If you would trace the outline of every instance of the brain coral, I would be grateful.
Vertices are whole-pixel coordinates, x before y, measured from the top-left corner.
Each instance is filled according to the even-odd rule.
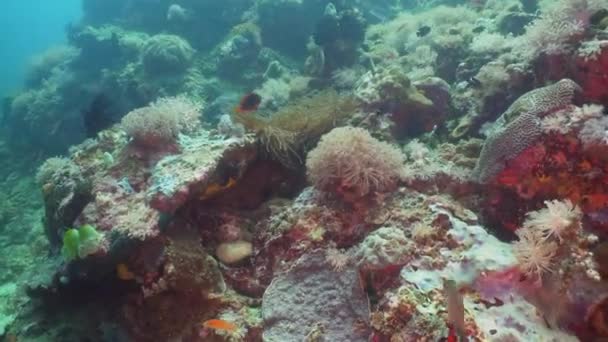
[[[473,179],[481,183],[486,183],[503,170],[505,162],[514,158],[537,141],[542,136],[541,123],[541,118],[570,104],[580,87],[573,81],[566,78],[557,83],[530,91],[518,98],[496,122],[498,128],[492,132],[485,142],[476,166],[472,175]]]
[[[143,48],[142,61],[145,71],[150,74],[160,73],[177,72],[183,71],[191,65],[195,51],[187,41],[176,35],[161,34],[150,37]]]
[[[402,264],[406,259],[409,251],[414,247],[412,241],[408,239],[403,231],[394,227],[382,227],[368,235],[363,242],[359,245],[356,256],[360,265],[369,269],[381,269],[393,265]]]

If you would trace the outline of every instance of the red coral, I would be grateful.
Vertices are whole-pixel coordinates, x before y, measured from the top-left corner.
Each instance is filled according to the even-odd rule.
[[[583,93],[586,99],[604,104],[608,104],[608,42],[599,42],[600,46],[599,51],[592,56],[582,55],[577,56],[575,63],[576,65],[576,74],[575,78],[577,82],[583,89]]]

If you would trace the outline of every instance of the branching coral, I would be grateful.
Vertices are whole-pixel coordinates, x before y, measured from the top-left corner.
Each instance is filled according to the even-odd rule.
[[[575,0],[573,1],[556,1],[554,5],[544,11],[539,18],[526,27],[526,31],[525,35],[519,38],[518,43],[515,48],[515,52],[529,61],[543,53],[550,54],[561,54],[567,52],[576,41],[584,34],[587,27],[590,14],[590,10],[586,0]]]
[[[353,193],[357,196],[364,196],[370,193],[388,191],[397,184],[404,162],[404,157],[401,151],[387,143],[376,140],[365,129],[349,127],[341,127],[333,130],[322,137],[317,147],[308,154],[306,163],[308,176],[311,182],[319,189],[332,191]]]

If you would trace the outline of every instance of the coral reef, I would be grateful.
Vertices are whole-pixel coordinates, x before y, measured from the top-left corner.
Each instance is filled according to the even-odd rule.
[[[572,103],[576,91],[580,90],[579,86],[571,80],[565,79],[546,87],[536,89],[523,95],[518,99],[502,114],[485,143],[472,176],[479,182],[487,182],[500,173],[504,164],[515,157],[534,144],[540,137],[542,133],[540,119]]]
[[[0,261],[0,337],[10,341],[438,341],[593,341],[608,338],[608,261],[608,86],[608,17],[605,0],[481,1],[449,0],[407,1],[199,0],[151,1],[83,0],[83,19],[68,25],[66,45],[48,51],[33,60],[22,90],[5,98],[0,128],[0,246],[6,254]]]
[[[142,61],[145,71],[152,75],[173,72],[178,72],[183,71],[191,65],[193,57],[194,51],[187,41],[175,35],[161,35],[151,36],[144,44],[142,52]]]

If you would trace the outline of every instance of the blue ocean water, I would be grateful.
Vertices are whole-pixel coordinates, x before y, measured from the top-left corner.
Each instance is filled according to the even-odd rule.
[[[2,37],[0,47],[0,56],[2,56],[2,63],[0,63],[0,95],[4,96],[20,88],[22,84],[29,60],[32,56],[42,52],[52,46],[64,43],[66,39],[65,28],[67,24],[79,19],[81,15],[81,1],[74,0],[41,1],[35,0],[4,0],[0,14],[0,30]]]

